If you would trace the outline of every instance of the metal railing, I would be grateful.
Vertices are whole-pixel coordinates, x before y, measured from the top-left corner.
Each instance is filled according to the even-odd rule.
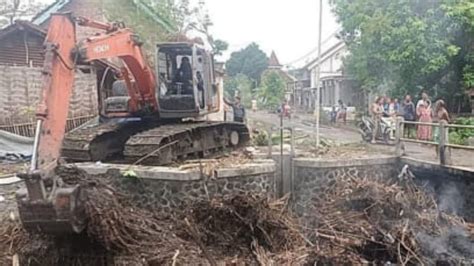
[[[449,142],[449,135],[448,133],[450,128],[455,128],[470,129],[474,130],[474,126],[468,125],[449,124],[445,121],[442,121],[439,123],[417,122],[413,121],[406,121],[401,117],[397,117],[396,124],[395,134],[396,148],[396,152],[397,156],[402,156],[404,153],[404,143],[406,142],[424,144],[430,145],[437,146],[438,153],[439,157],[439,162],[441,165],[445,165],[451,162],[451,153],[447,151],[447,148],[452,148],[459,149],[470,150],[474,151],[474,146],[451,144]],[[407,124],[420,126],[424,126],[439,127],[439,137],[438,141],[426,140],[413,139],[404,137],[405,125]]]
[[[35,136],[36,124],[36,120],[35,122],[6,125],[0,125],[0,130],[6,131],[12,133],[23,136],[27,137],[31,137]],[[68,132],[73,129],[78,127],[88,121],[95,117],[95,115],[89,115],[85,116],[81,116],[70,118],[67,120],[66,127],[66,132]]]

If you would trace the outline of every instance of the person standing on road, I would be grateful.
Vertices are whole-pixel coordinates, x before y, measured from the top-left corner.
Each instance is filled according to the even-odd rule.
[[[411,95],[407,94],[404,101],[402,105],[402,109],[403,117],[405,121],[412,121],[412,122],[416,120],[416,113],[414,103],[412,102]],[[413,124],[405,124],[405,129],[406,129],[404,133],[406,137],[411,138],[413,132],[415,128]]]
[[[343,102],[341,99],[339,101],[338,99],[339,108],[337,116],[337,120],[342,120],[344,124],[346,124],[347,112],[347,107]]]
[[[284,117],[288,117],[291,121],[291,108],[288,102],[289,101],[285,101],[282,108],[283,108],[283,111]]]
[[[227,100],[224,98],[225,103],[231,106],[233,110],[233,114],[234,120],[235,122],[239,122],[243,123],[245,121],[245,117],[246,115],[244,106],[241,104],[241,100],[239,96],[236,96],[234,102],[231,102]]]
[[[383,108],[383,104],[384,98],[380,96],[378,97],[377,97],[375,102],[372,104],[371,109],[372,118],[374,125],[374,130],[373,130],[371,143],[376,143],[376,137],[379,131],[380,123],[381,118],[384,112]]]

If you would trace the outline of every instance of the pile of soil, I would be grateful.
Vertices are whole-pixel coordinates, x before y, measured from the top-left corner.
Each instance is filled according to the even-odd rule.
[[[371,179],[362,179],[348,174],[335,179],[318,198],[313,199],[310,209],[305,212],[303,219],[307,224],[304,230],[306,234],[313,243],[314,247],[312,255],[316,261],[328,261],[339,264],[350,263],[366,263],[385,264],[389,262],[402,265],[413,264],[426,264],[447,263],[452,266],[470,262],[474,259],[474,233],[469,229],[472,225],[466,224],[461,218],[439,211],[434,197],[413,183],[413,179],[405,176],[400,179],[391,181],[379,181]]]
[[[265,198],[237,196],[215,198],[209,201],[198,202],[169,214],[158,213],[142,208],[134,203],[130,194],[113,186],[113,176],[91,176],[75,168],[62,168],[57,172],[66,184],[80,184],[86,192],[85,210],[87,218],[87,227],[81,235],[72,235],[55,238],[39,234],[28,233],[22,229],[18,223],[3,224],[0,228],[0,255],[8,261],[15,253],[28,265],[213,265],[225,263],[246,263],[250,264],[287,263],[301,262],[305,257],[306,251],[303,238],[299,233],[296,220],[286,211],[287,200],[270,200]]]

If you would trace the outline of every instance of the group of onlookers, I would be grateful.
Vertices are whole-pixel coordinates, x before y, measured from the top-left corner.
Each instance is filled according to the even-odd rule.
[[[437,100],[433,105],[428,95],[425,91],[421,91],[420,98],[416,104],[413,103],[411,95],[407,94],[403,102],[400,104],[397,98],[384,97],[382,96],[377,97],[371,108],[371,112],[375,127],[373,132],[378,132],[381,120],[393,129],[395,123],[396,116],[402,116],[405,121],[415,121],[428,123],[445,121],[446,122],[450,122],[450,118],[445,103],[442,99]],[[416,128],[416,139],[423,140],[429,141],[433,139],[432,125],[418,125]],[[412,138],[415,128],[413,124],[405,124],[405,133],[407,137]],[[435,141],[439,141],[439,127],[435,126],[434,139]],[[376,134],[373,134],[372,142],[375,143]]]

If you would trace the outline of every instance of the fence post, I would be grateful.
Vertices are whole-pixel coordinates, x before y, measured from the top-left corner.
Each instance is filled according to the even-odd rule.
[[[290,187],[289,191],[291,200],[293,198],[294,186],[295,171],[294,160],[296,156],[295,151],[295,147],[294,149],[295,143],[295,129],[293,125],[290,129],[291,131],[291,144],[290,165],[291,169],[290,174]]]
[[[398,157],[403,155],[404,151],[403,144],[401,140],[402,136],[403,138],[404,125],[403,121],[403,117],[396,117],[396,127],[395,131],[396,145],[396,156]]]
[[[445,165],[447,161],[446,160],[446,152],[445,154],[446,148],[446,129],[447,131],[446,123],[447,125],[446,121],[442,120],[439,123],[439,137],[438,150],[440,162],[441,165]]]

